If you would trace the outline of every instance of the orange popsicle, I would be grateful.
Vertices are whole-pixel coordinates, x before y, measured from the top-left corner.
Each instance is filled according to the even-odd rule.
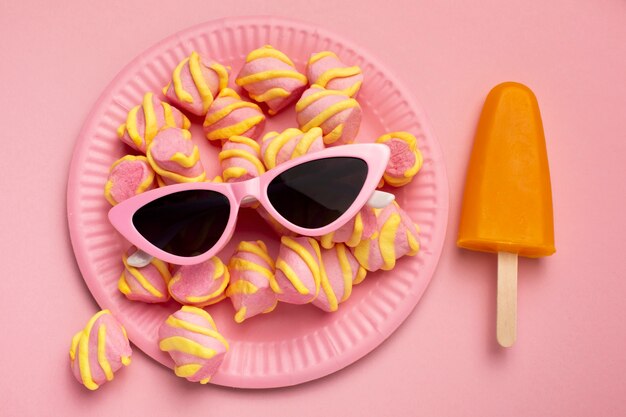
[[[551,186],[543,126],[536,97],[528,87],[518,83],[506,82],[493,88],[486,99],[479,122],[467,174],[458,240],[459,247],[477,251],[498,252],[498,310],[497,337],[502,346],[511,346],[516,338],[517,256],[534,257],[547,256],[555,253]]]

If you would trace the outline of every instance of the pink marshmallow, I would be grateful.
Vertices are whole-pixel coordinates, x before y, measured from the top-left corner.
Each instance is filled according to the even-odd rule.
[[[168,264],[156,258],[152,259],[149,264],[143,267],[135,267],[128,265],[127,258],[136,251],[136,247],[131,247],[122,257],[122,261],[124,265],[124,269],[118,281],[118,290],[124,294],[126,298],[132,301],[138,301],[148,303],[160,303],[168,301],[170,297],[167,286],[171,278],[170,270]]]
[[[148,148],[147,153],[147,157],[150,164],[154,170],[161,178],[164,184],[168,185],[176,183],[189,182],[203,182],[206,178],[206,174],[200,158],[198,147],[192,142],[190,133],[188,130],[176,128],[165,128],[157,134]]]
[[[265,172],[265,167],[261,161],[260,148],[257,142],[252,139],[241,136],[233,136],[225,142],[218,157],[222,168],[222,177],[224,181],[229,183],[243,181],[260,176]]]
[[[227,86],[229,75],[229,69],[217,62],[201,56],[194,51],[177,65],[172,74],[172,80],[163,90],[163,94],[173,103],[178,107],[187,111],[195,115],[202,116],[206,114],[215,97]]]
[[[127,155],[114,162],[110,169],[104,192],[105,197],[111,205],[115,205],[129,198],[151,189],[155,188],[155,173],[145,156],[139,156]]]
[[[391,152],[391,156],[381,182],[380,187],[384,183],[396,187],[404,186],[410,182],[422,167],[423,161],[422,155],[420,151],[417,147],[417,141],[414,135],[407,132],[392,132],[379,137],[375,142],[384,144],[390,148]]]
[[[185,378],[190,381],[205,384],[209,382],[212,376],[216,373],[229,349],[229,345],[225,338],[219,333],[212,317],[205,310],[190,306],[183,306],[180,310],[169,316],[159,329],[159,349],[168,352],[175,364],[174,372],[177,376]]]
[[[243,66],[236,80],[236,84],[244,88],[253,100],[264,103],[269,107],[269,114],[273,115],[281,110],[300,95],[307,85],[307,78],[297,70],[294,64],[285,54],[269,45],[266,45],[249,53]]]
[[[240,96],[232,89],[226,87],[219,95],[211,105],[205,119],[203,126],[206,138],[212,143],[218,145],[222,144],[232,136],[244,136],[253,139],[257,139],[262,133],[265,123],[265,116],[257,104],[241,100]]]
[[[230,299],[236,312],[235,321],[240,323],[249,318],[259,314],[272,312],[277,304],[277,297],[272,287],[276,288],[274,260],[270,257],[266,245],[261,241],[251,242],[241,241],[229,262],[228,267],[231,277],[229,286],[225,293]]]
[[[374,209],[377,219],[377,234],[370,239],[361,241],[352,251],[359,264],[369,271],[384,270],[390,270],[394,268],[397,260],[406,255],[413,256],[419,251],[419,229],[395,201],[383,209]]]
[[[294,304],[304,304],[310,302],[317,297],[320,288],[321,276],[323,270],[320,266],[320,250],[318,242],[314,239],[309,237],[293,237],[283,236],[281,239],[281,244],[276,262],[276,280],[278,288],[277,294],[279,301]]]
[[[145,94],[141,105],[136,106],[130,110],[127,116],[126,122],[119,127],[117,133],[122,142],[134,149],[139,151],[145,153],[148,146],[158,131],[165,127],[175,127],[189,129],[190,122],[179,110],[165,102],[161,101],[150,92]]]
[[[356,247],[361,241],[370,239],[376,232],[377,228],[375,210],[368,206],[364,206],[353,218],[338,229],[319,238],[321,246],[326,249],[332,248],[335,243],[344,243],[350,247]]]
[[[345,94],[351,97],[356,97],[362,84],[363,78],[361,68],[357,66],[350,67],[343,63],[333,52],[327,51],[312,54],[308,61],[306,73],[310,84],[316,84],[328,89],[341,91]]]
[[[322,136],[322,130],[319,128],[312,128],[307,133],[295,128],[289,128],[280,133],[276,132],[268,132],[263,138],[261,149],[264,164],[267,169],[271,169],[284,162],[304,155],[324,149],[324,144]]]
[[[325,89],[317,85],[313,85],[305,91],[296,105],[296,117],[301,130],[307,132],[314,127],[320,127],[323,133],[324,143],[328,146],[332,146],[353,143],[358,133],[362,117],[362,113],[359,103],[354,99],[339,91]]]
[[[111,315],[110,310],[102,310],[91,318],[84,329],[79,332],[73,337],[70,350],[70,364],[72,372],[76,380],[91,390],[96,390],[104,383],[113,379],[115,373],[123,366],[129,365],[132,352],[124,327]]]
[[[328,312],[333,312],[337,310],[339,304],[347,300],[351,294],[353,284],[359,283],[365,278],[367,271],[359,265],[357,261],[344,244],[338,243],[330,249],[321,249],[321,258],[324,271],[322,278],[319,294],[312,303],[317,307]]]
[[[225,298],[225,290],[229,282],[229,271],[218,257],[213,257],[207,261],[198,264],[181,266],[177,269],[169,282],[168,287],[169,292],[172,297],[181,304],[197,306],[201,307],[217,303]]]

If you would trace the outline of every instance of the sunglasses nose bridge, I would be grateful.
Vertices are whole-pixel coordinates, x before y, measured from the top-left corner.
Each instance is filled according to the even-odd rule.
[[[239,204],[251,202],[249,201],[254,200],[260,200],[260,179],[257,177],[249,180],[235,183],[232,183],[233,191],[236,200]]]

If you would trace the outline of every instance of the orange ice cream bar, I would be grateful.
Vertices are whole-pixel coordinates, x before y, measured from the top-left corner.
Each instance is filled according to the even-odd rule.
[[[555,252],[551,187],[548,162],[542,122],[537,101],[532,91],[522,84],[507,82],[493,88],[486,99],[479,122],[466,179],[463,207],[457,244],[466,249],[491,252],[507,252],[529,257],[549,256]]]
[[[497,340],[504,347],[511,347],[516,339],[517,305],[517,256],[538,257],[551,255],[555,252],[551,187],[543,126],[536,97],[531,90],[522,84],[507,82],[494,87],[487,97],[479,121],[467,174],[457,245],[472,250],[498,253],[497,316]]]

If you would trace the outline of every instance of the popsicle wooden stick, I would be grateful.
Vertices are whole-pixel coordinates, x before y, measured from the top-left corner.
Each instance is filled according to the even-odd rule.
[[[498,252],[497,305],[497,339],[500,345],[504,347],[511,347],[516,339],[517,309],[517,281],[518,255],[514,253],[502,252]]]

